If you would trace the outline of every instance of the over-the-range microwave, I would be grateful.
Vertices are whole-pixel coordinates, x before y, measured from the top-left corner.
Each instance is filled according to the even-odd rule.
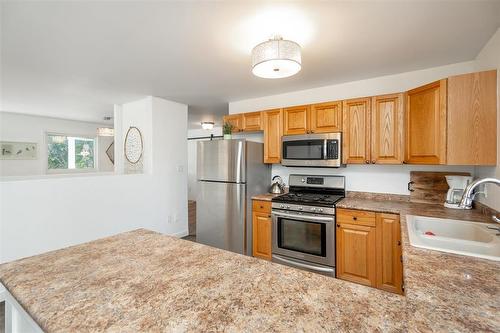
[[[341,149],[341,132],[334,133],[297,135],[282,136],[282,160],[281,164],[287,166],[314,167],[342,167]]]

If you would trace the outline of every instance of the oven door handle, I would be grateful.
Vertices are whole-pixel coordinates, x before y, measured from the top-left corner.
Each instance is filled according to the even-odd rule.
[[[315,271],[328,273],[332,273],[335,272],[333,268],[322,267],[318,266],[295,261],[294,260],[290,260],[278,255],[273,254],[272,257],[274,259],[278,262],[282,262],[293,266],[308,269]]]
[[[334,222],[334,217],[315,216],[305,215],[293,214],[274,211],[272,211],[272,214],[276,215],[278,217],[282,217],[295,219],[299,219],[306,220],[314,222]]]

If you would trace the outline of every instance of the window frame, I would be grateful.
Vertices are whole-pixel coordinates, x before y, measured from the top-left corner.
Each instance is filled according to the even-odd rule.
[[[98,138],[97,133],[95,136],[87,134],[72,134],[57,132],[49,131],[45,131],[44,142],[45,160],[44,162],[45,174],[72,174],[89,173],[93,173],[98,172],[99,168],[98,161],[99,152],[98,147]],[[57,136],[72,137],[77,138],[90,139],[94,140],[94,168],[74,169],[49,169],[48,163],[49,151],[48,153],[49,136]]]

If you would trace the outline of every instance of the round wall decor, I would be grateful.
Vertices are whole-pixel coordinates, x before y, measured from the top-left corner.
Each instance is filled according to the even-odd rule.
[[[127,132],[124,144],[124,150],[126,159],[131,163],[135,164],[139,162],[142,156],[143,152],[143,144],[142,135],[140,131],[137,127],[130,127]]]

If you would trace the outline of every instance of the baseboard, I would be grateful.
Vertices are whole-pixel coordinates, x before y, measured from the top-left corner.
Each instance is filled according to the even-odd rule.
[[[180,232],[168,234],[171,236],[178,237],[176,238],[181,238],[189,235],[189,233],[187,229]]]

